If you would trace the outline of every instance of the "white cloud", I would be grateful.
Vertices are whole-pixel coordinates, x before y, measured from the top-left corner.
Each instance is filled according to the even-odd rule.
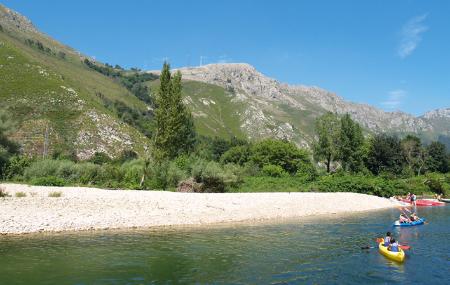
[[[428,15],[424,13],[423,15],[415,17],[409,20],[403,27],[401,33],[401,37],[400,44],[398,48],[398,54],[402,59],[412,54],[413,51],[415,50],[422,39],[422,34],[428,30],[428,27],[424,23]]]
[[[398,90],[393,90],[388,93],[388,97],[386,101],[381,102],[381,105],[385,106],[385,108],[390,109],[394,109],[398,107],[398,106],[402,104],[402,100],[407,96],[407,91],[400,89],[396,89]]]

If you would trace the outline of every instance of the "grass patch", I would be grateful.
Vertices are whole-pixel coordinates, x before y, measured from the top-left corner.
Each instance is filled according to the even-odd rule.
[[[230,189],[229,193],[230,192],[307,192],[309,189],[303,178],[295,177],[296,176],[278,177],[257,176],[255,177],[245,177],[242,184],[239,187]]]
[[[66,184],[65,180],[58,177],[52,176],[46,176],[44,177],[40,177],[31,179],[30,183],[33,185],[44,186],[65,186]]]
[[[15,197],[20,198],[25,197],[28,195],[24,192],[16,192],[15,195]]]
[[[56,192],[50,192],[48,195],[48,197],[51,197],[58,198],[62,196],[62,192],[58,191],[54,191]]]

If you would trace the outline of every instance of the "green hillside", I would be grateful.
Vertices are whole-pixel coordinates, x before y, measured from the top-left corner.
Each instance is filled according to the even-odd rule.
[[[146,105],[117,82],[87,67],[82,61],[82,57],[71,49],[60,44],[37,32],[24,30],[12,25],[3,14],[0,20],[0,94],[1,106],[13,115],[18,124],[13,138],[22,144],[25,153],[50,155],[55,152],[70,154],[74,153],[81,158],[87,158],[97,151],[102,151],[114,156],[127,149],[142,153],[149,140],[129,124],[124,123],[114,111],[105,107],[105,101],[120,103],[130,109],[139,112],[146,110]],[[0,14],[8,11],[0,6]]]
[[[185,80],[182,84],[182,91],[185,103],[189,108],[192,113],[197,132],[201,135],[210,136],[216,136],[224,138],[229,138],[233,136],[244,138],[245,136],[240,127],[241,123],[241,118],[239,114],[245,109],[246,105],[239,102],[234,101],[235,95],[227,91],[220,86],[194,81]],[[147,83],[150,89],[155,90],[159,84],[158,79]]]
[[[117,68],[97,62],[39,32],[26,18],[0,5],[0,96],[3,108],[13,115],[18,125],[13,138],[23,146],[24,153],[35,155],[51,155],[57,153],[68,155],[74,154],[83,159],[88,158],[96,152],[105,152],[112,156],[116,156],[125,150],[133,150],[141,154],[145,153],[152,131],[152,104],[151,91],[157,88],[159,81],[145,73]],[[235,95],[218,86],[194,81],[183,81],[183,93],[186,103],[192,112],[198,134],[227,138],[234,136],[242,138],[246,136],[241,129],[241,114],[247,105],[235,100]]]

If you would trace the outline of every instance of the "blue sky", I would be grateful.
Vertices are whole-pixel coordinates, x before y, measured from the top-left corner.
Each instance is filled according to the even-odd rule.
[[[390,0],[380,1],[214,1],[100,1],[0,0],[1,3],[27,16],[42,31],[82,52],[104,62],[143,69],[160,69],[163,59],[168,59],[173,67],[200,65],[200,57],[204,63],[231,62],[246,62],[253,65],[263,73],[283,82],[319,86],[336,93],[348,100],[374,105],[388,111],[400,110],[419,115],[430,109],[450,106],[450,1],[394,1]]]

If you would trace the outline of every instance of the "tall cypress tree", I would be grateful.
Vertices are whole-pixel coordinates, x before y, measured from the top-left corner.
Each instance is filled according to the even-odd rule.
[[[164,63],[160,78],[160,86],[157,93],[156,104],[157,104],[155,113],[156,129],[153,141],[153,155],[156,160],[161,161],[165,159],[172,159],[181,154],[190,152],[193,148],[195,141],[195,130],[192,117],[189,111],[184,105],[182,100],[181,73],[177,72],[172,78],[169,64]]]

